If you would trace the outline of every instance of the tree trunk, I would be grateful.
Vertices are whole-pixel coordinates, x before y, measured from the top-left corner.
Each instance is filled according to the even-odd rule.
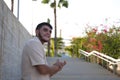
[[[48,55],[50,58],[50,39],[48,42]]]
[[[55,34],[54,43],[54,47],[55,51],[54,49],[54,55],[57,56],[57,20],[56,13],[57,15],[56,10],[56,0],[54,0],[55,4],[54,13],[54,22],[55,26],[54,24],[55,28]]]

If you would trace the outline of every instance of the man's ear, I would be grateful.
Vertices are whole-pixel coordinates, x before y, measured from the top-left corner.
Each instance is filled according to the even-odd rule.
[[[39,30],[35,30],[36,34],[37,37],[39,33]]]

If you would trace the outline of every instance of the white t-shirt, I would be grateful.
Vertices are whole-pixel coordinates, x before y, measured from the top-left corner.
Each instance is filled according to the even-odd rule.
[[[34,66],[37,65],[43,64],[47,64],[46,57],[43,45],[42,44],[38,38],[36,37],[34,37],[34,38],[28,41],[24,47],[22,57],[22,80],[49,80],[49,75],[42,75],[38,72]]]

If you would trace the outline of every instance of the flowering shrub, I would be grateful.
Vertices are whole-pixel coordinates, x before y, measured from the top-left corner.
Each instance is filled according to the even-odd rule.
[[[99,52],[103,53],[110,56],[114,58],[116,58],[120,57],[120,27],[118,27],[112,26],[114,27],[107,29],[109,28],[102,29],[102,30],[98,32],[98,29],[96,28],[90,28],[90,25],[89,27],[88,25],[89,28],[86,29],[86,36],[85,36],[81,38],[82,37],[74,38],[72,39],[71,44],[73,45],[69,46],[68,50],[72,53],[71,54],[76,56],[76,57],[80,56],[78,54],[78,50],[80,49],[84,50],[88,52],[90,52],[94,50],[98,51]]]
[[[118,27],[113,26],[113,27],[108,30],[105,29],[101,30],[102,31],[98,33],[97,31],[99,31],[95,28],[90,28],[92,29],[88,31],[86,30],[87,37],[85,38],[87,38],[86,41],[83,41],[83,48],[81,48],[89,52],[90,52],[94,50],[104,53],[112,57],[117,58],[120,56],[120,28]]]

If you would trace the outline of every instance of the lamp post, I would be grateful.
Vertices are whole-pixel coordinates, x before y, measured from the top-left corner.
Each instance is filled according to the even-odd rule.
[[[34,22],[33,17],[33,2],[32,5],[32,27],[31,25],[32,28],[31,33],[33,37],[33,20]],[[34,1],[38,1],[36,0],[31,0]]]
[[[19,21],[19,9],[20,1],[18,0],[18,5],[17,9],[18,7],[17,12],[17,17]]]

